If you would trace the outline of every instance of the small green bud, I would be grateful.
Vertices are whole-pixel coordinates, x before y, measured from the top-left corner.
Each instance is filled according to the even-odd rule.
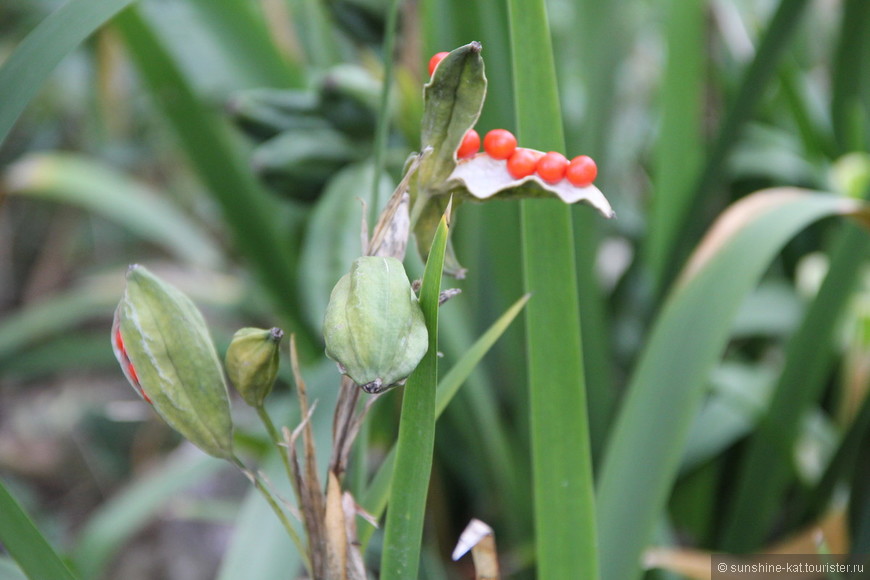
[[[416,367],[428,349],[428,335],[423,314],[401,262],[391,257],[361,257],[354,261],[350,273],[342,277],[332,291],[324,322],[324,335],[327,355],[338,363],[340,371],[348,376],[369,393],[380,393],[394,386],[401,385]]]
[[[232,446],[232,424],[227,389],[219,360],[202,315],[190,299],[179,290],[159,279],[142,266],[132,265],[128,271],[125,293],[116,310],[112,332],[112,346],[124,373],[134,388],[168,424],[205,452],[216,457],[230,459],[234,456]]]
[[[247,404],[256,408],[262,406],[265,399],[272,390],[279,368],[279,346],[284,334],[278,327],[267,330],[255,328],[243,328],[235,333],[226,354],[226,367],[230,379]]]

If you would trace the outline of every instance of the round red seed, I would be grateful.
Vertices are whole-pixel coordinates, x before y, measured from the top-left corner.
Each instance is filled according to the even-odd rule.
[[[504,129],[495,129],[488,132],[485,137],[483,142],[484,150],[490,157],[501,160],[510,158],[516,150],[517,146],[517,141],[514,135],[510,132]]]
[[[476,154],[479,150],[481,141],[479,135],[476,130],[470,129],[465,135],[456,153],[458,159],[468,158]]]
[[[448,52],[438,52],[429,59],[428,68],[430,76],[434,73],[435,69],[440,62],[450,53]]]
[[[566,171],[566,177],[572,185],[579,187],[586,187],[593,183],[597,175],[597,165],[593,159],[585,155],[581,155],[572,159]]]
[[[569,163],[565,156],[558,152],[552,151],[542,156],[537,162],[536,171],[543,180],[551,184],[559,183],[565,176],[567,167]]]
[[[534,173],[538,160],[541,156],[540,152],[524,148],[517,148],[507,161],[507,170],[514,179],[521,179]]]

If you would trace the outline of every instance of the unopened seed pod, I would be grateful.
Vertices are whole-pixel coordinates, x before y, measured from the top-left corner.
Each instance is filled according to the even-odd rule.
[[[278,327],[267,330],[256,328],[243,328],[235,333],[226,354],[226,366],[229,378],[247,404],[253,407],[261,407],[273,387],[279,368],[279,347],[284,334]]]
[[[428,349],[428,335],[423,314],[401,262],[393,257],[361,257],[354,262],[349,273],[342,277],[332,291],[324,322],[324,335],[327,355],[337,362],[342,373],[347,375],[368,393],[378,393],[403,383],[416,367]]]
[[[112,334],[112,347],[125,375],[135,389],[168,424],[205,452],[216,457],[228,459],[233,458],[232,439],[232,424],[227,389],[220,362],[201,313],[187,296],[177,289],[158,278],[142,266],[134,265],[128,271],[125,292],[115,312]]]

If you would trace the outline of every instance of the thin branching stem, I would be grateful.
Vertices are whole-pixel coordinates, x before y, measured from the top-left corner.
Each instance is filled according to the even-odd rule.
[[[282,508],[259,474],[247,468],[243,462],[237,457],[233,457],[232,461],[252,483],[265,499],[272,510],[277,516],[296,547],[302,559],[307,571],[308,575],[313,578],[311,563],[305,544],[297,532],[292,525],[286,513]]]
[[[297,481],[290,463],[288,452],[285,446],[284,441],[280,433],[275,426],[264,406],[260,405],[256,410],[261,421],[264,425],[282,460],[288,479],[292,484],[297,501],[301,502],[300,492],[296,482]]]

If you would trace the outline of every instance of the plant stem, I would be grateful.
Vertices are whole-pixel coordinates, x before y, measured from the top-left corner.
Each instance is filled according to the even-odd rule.
[[[292,485],[297,499],[301,504],[301,499],[299,491],[289,459],[288,450],[282,445],[283,441],[278,430],[275,426],[263,405],[260,405],[256,410],[261,421],[264,425],[271,439],[275,445],[284,465],[288,479]]]
[[[260,475],[248,469],[240,459],[236,456],[231,460],[253,484],[256,489],[260,492],[280,521],[298,550],[305,566],[309,577],[313,578],[311,564],[307,549],[299,535],[293,527],[286,514],[279,504],[272,493],[264,483]]]

